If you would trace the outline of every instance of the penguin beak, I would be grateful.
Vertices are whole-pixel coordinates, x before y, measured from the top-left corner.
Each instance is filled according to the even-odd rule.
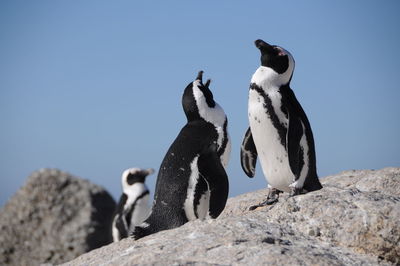
[[[199,71],[197,76],[196,79],[196,80],[200,80],[201,84],[202,83],[203,71],[201,71],[203,70]]]
[[[274,47],[260,39],[259,39],[255,41],[255,46],[262,51],[266,52],[268,53],[273,51],[274,49]]]
[[[205,84],[204,86],[207,88],[209,88],[210,83],[211,81],[212,80],[208,79]]]
[[[147,175],[150,175],[154,173],[155,172],[154,169],[150,168],[145,171],[147,171]]]

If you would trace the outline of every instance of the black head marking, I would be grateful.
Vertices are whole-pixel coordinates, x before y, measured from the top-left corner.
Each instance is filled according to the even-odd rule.
[[[200,70],[196,79],[200,81],[199,89],[202,91],[206,99],[206,101],[209,107],[211,108],[215,107],[215,102],[213,99],[213,95],[210,89],[209,90],[209,86],[211,82],[211,81],[209,78],[206,82],[206,84],[203,84],[202,77],[202,76],[204,72]]]
[[[146,175],[140,172],[138,173],[134,173],[136,174],[129,173],[127,177],[127,182],[129,185],[133,185],[135,183],[144,183]]]
[[[200,119],[199,111],[194,98],[193,93],[193,83],[190,83],[185,89],[182,98],[182,106],[188,120],[189,121],[197,120]]]
[[[128,185],[132,185],[136,183],[144,183],[146,178],[149,174],[152,174],[154,170],[150,169],[146,169],[148,170],[140,170],[132,171],[128,172],[126,178],[126,182]]]
[[[194,86],[196,86],[203,94],[207,104],[209,108],[214,108],[216,104],[213,98],[213,94],[209,88],[211,81],[209,78],[204,85],[202,80],[203,76],[203,71],[199,71],[195,81],[190,83],[185,89],[182,99],[182,103],[184,111],[189,121],[200,119],[199,111],[194,94]],[[199,82],[195,85],[196,80]]]
[[[285,54],[281,48],[275,45],[271,45],[267,43],[260,39],[259,39],[255,41],[255,46],[260,50],[261,54],[261,65],[267,67],[271,68],[279,74],[282,74],[286,72],[289,66],[289,60],[288,55]]]

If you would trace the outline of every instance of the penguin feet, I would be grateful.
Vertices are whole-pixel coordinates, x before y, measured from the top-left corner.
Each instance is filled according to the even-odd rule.
[[[260,207],[269,206],[267,205],[272,205],[277,202],[278,202],[280,192],[281,193],[283,192],[275,188],[270,188],[268,193],[267,198],[266,200],[256,205],[250,206],[249,209],[251,211],[256,209]]]

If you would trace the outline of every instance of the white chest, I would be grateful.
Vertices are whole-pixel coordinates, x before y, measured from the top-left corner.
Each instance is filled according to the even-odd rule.
[[[224,148],[224,152],[221,154],[220,159],[223,166],[225,169],[227,166],[229,161],[231,150],[231,144],[230,137],[228,132],[226,132],[226,140],[225,137],[225,132],[223,127],[215,127],[218,134],[217,145],[218,143],[218,150],[222,148],[224,142],[226,142],[226,146]]]
[[[149,195],[147,195],[137,200],[136,203],[134,212],[132,213],[131,222],[131,228],[133,225],[135,226],[139,225],[147,218],[150,213],[150,208],[148,204],[149,199]]]
[[[290,168],[287,151],[282,144],[280,135],[272,120],[274,115],[274,119],[280,121],[278,122],[286,127],[289,121],[281,109],[281,96],[277,90],[272,90],[265,95],[271,100],[267,111],[266,107],[267,107],[266,99],[255,90],[250,90],[249,95],[249,108],[248,106],[249,123],[261,165],[265,177],[268,183],[273,187],[285,191],[289,191],[289,185],[293,183],[295,178]]]
[[[134,209],[132,213],[131,220],[131,225],[138,225],[140,224],[146,219],[150,212],[150,208],[148,203],[149,199],[149,195],[148,194],[140,198],[139,198],[143,193],[147,191],[147,187],[142,183],[136,183],[124,191],[128,196],[128,199],[124,207],[125,211],[128,211],[134,203]]]
[[[184,209],[187,219],[190,221],[200,218],[200,219],[204,219],[207,215],[209,207],[209,203],[210,195],[209,191],[207,191],[202,195],[198,204],[196,205],[195,201],[196,187],[199,181],[200,176],[198,166],[198,160],[199,156],[196,156],[190,165],[191,174],[188,181],[189,181],[187,192],[187,197],[184,203]],[[197,216],[196,213],[196,209],[197,211]]]

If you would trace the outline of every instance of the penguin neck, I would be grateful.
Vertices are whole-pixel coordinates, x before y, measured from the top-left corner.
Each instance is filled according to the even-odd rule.
[[[271,89],[272,90],[277,89],[284,85],[288,84],[290,80],[285,74],[279,74],[276,72],[271,68],[263,66],[260,66],[255,72],[252,77],[251,82],[255,84],[260,87],[267,92],[267,91]]]
[[[218,103],[214,102],[214,106],[212,107],[209,106],[203,93],[197,86],[193,86],[193,96],[195,100],[199,116],[199,117],[212,124],[217,128],[219,127],[223,127],[226,119],[226,116],[223,110],[219,105]]]
[[[146,185],[143,183],[138,182],[130,186],[125,186],[123,187],[123,191],[128,197],[128,201],[132,201],[132,203],[139,197],[143,194],[146,193],[148,193],[148,189]]]

